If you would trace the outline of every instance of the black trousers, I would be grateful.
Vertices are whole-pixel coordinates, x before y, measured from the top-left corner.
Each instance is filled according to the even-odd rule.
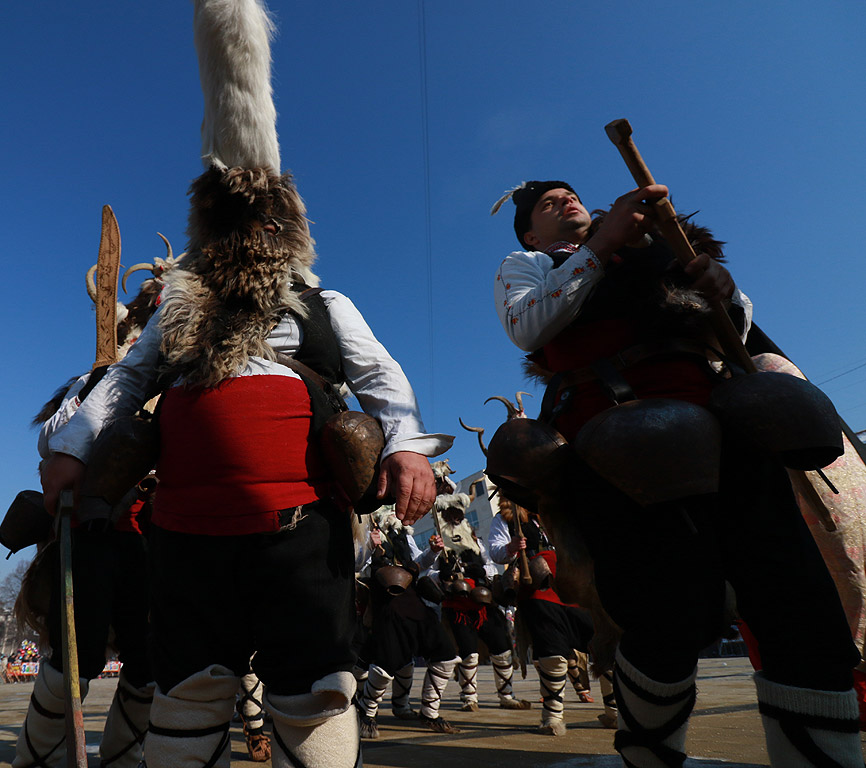
[[[147,647],[148,629],[148,601],[146,540],[141,534],[111,530],[98,532],[76,527],[72,533],[72,568],[76,635],[80,676],[89,680],[98,676],[104,668],[110,626],[114,631],[114,641],[125,676],[134,687],[142,687],[152,680],[152,676]],[[62,623],[65,610],[65,598],[61,590],[59,548],[51,564],[51,598],[48,625],[52,654],[49,662],[56,670],[63,671],[62,644]]]
[[[443,616],[449,624],[457,644],[457,654],[465,659],[469,655],[478,652],[479,638],[486,644],[491,654],[500,654],[511,649],[506,620],[501,610],[496,605],[487,605],[486,610],[486,618],[480,627],[476,628],[474,624],[462,621],[456,611],[446,607],[442,608]],[[461,614],[467,617],[471,623],[476,619],[477,614],[471,613]]]
[[[860,661],[836,589],[795,502],[786,471],[772,457],[748,453],[742,446],[724,445],[720,492],[642,508],[608,485],[583,464],[572,473],[579,523],[595,560],[596,583],[604,607],[624,632],[620,646],[624,655],[651,678],[667,682],[683,679],[693,670],[699,652],[723,632],[724,581],[728,580],[736,592],[738,610],[758,640],[766,676],[778,683],[815,689],[846,690],[852,686],[851,669]]]
[[[308,694],[313,683],[331,673],[351,670],[356,658],[351,646],[355,626],[353,548],[350,522],[347,514],[321,502],[304,507],[306,514],[292,530],[236,536],[212,536],[177,533],[152,526],[150,543],[152,592],[153,654],[155,679],[164,692],[196,672],[216,663],[227,667],[240,677],[248,672],[253,653],[252,669],[275,695]]]
[[[434,610],[423,603],[411,587],[397,597],[386,597],[379,588],[375,587],[373,602],[373,620],[371,632],[362,652],[364,660],[378,666],[392,676],[419,655],[429,662],[449,661],[456,655],[453,643]]]
[[[520,619],[528,628],[532,642],[533,658],[537,659],[552,656],[570,657],[573,649],[586,652],[593,635],[592,623],[588,612],[580,608],[563,605],[540,599],[524,598],[518,602],[518,612]]]

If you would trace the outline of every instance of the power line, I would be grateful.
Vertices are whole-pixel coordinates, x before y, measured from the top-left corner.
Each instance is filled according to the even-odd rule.
[[[856,370],[866,367],[866,361],[841,373],[824,380],[816,383],[817,386],[820,386],[834,380],[846,375]]]
[[[428,312],[428,349],[430,350],[429,377],[431,405],[431,418],[435,417],[436,406],[435,399],[435,381],[433,315],[433,275],[430,179],[427,70],[426,33],[425,4],[424,0],[418,0],[421,103],[422,140],[423,157],[425,226],[425,246],[427,266]]]

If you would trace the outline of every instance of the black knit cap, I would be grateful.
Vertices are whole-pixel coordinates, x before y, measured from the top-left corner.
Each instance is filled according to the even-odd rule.
[[[527,181],[512,192],[512,199],[516,208],[514,220],[514,228],[518,240],[525,249],[529,249],[523,238],[526,233],[532,229],[531,216],[534,207],[540,198],[547,192],[554,189],[565,189],[579,197],[572,187],[564,181],[536,181]]]

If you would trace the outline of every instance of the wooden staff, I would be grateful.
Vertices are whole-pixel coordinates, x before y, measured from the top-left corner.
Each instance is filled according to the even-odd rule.
[[[520,582],[527,585],[532,583],[532,577],[530,573],[528,558],[525,549],[520,549],[519,552],[521,577]],[[519,538],[524,538],[520,518],[520,512],[521,508],[516,503],[512,502],[514,509],[514,513],[515,529],[516,533]]]
[[[64,620],[62,624],[62,651],[64,671],[64,687],[66,734],[67,765],[76,768],[87,768],[83,714],[80,693],[78,657],[74,615],[73,585],[71,557],[72,546],[71,535],[71,516],[73,508],[73,492],[67,490],[60,493],[57,515],[59,529],[62,588],[65,599]]]
[[[756,373],[757,369],[741,338],[722,303],[718,301],[708,301],[711,311],[711,321],[714,331],[725,354],[737,363],[748,373]],[[643,187],[656,183],[653,177],[632,140],[632,129],[627,119],[617,119],[606,125],[605,130],[609,138],[618,149],[638,186]],[[670,200],[666,197],[655,202],[655,210],[658,228],[671,246],[678,261],[684,267],[697,257],[682,228]],[[793,485],[807,501],[828,531],[836,531],[836,526],[829,511],[820,498],[804,472],[800,470],[788,469],[788,473]]]
[[[757,372],[757,368],[743,345],[741,338],[722,303],[718,301],[709,301],[713,328],[724,352],[741,366],[748,373]],[[632,129],[627,119],[618,119],[605,126],[605,132],[620,152],[636,183],[641,187],[651,185],[656,183],[631,138]],[[665,197],[655,202],[655,210],[658,227],[670,245],[679,263],[685,267],[695,259],[696,255],[677,218],[676,212],[669,199]]]

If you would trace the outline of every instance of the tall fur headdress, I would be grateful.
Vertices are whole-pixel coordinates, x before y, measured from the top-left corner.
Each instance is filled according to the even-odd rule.
[[[214,386],[241,370],[252,356],[275,360],[275,354],[266,341],[271,329],[287,311],[305,317],[306,309],[292,288],[293,283],[318,285],[311,268],[316,256],[304,206],[289,173],[281,173],[270,74],[271,66],[270,41],[275,28],[262,0],[195,0],[194,29],[205,106],[202,130],[202,157],[207,169],[192,185],[187,254],[180,267],[172,272],[160,322],[162,332],[163,374],[183,378],[188,385]]]
[[[221,170],[232,167],[252,168],[264,167],[278,174],[280,170],[280,157],[276,128],[276,110],[272,99],[270,45],[275,29],[269,14],[260,0],[197,0],[194,12],[194,38],[199,64],[200,80],[204,97],[204,117],[202,125],[202,156],[206,167],[214,166]]]

